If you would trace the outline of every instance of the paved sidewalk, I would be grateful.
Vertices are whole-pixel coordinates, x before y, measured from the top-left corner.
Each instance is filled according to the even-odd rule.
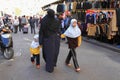
[[[116,46],[105,43],[92,39],[89,39],[88,41],[87,37],[83,37],[83,39],[84,41],[98,46],[109,49],[110,50],[120,53],[120,48],[117,48]]]

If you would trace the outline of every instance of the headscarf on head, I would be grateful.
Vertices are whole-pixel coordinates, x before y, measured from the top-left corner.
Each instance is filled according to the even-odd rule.
[[[37,33],[34,37],[34,39],[38,39],[39,37],[39,35]]]
[[[77,21],[76,19],[72,19],[71,22],[70,26],[69,27],[65,32],[64,34],[68,37],[71,38],[76,38],[80,36],[81,35],[81,31],[79,27],[78,26],[78,25],[75,27],[72,26],[74,22],[78,22]]]
[[[54,10],[50,9],[48,9],[47,14],[47,16],[51,18],[55,18],[55,14]]]
[[[39,32],[40,36],[42,35],[42,36],[44,36],[44,37],[48,37],[59,32],[60,29],[59,29],[59,25],[60,25],[59,21],[55,18],[55,13],[54,10],[52,10],[50,9],[48,10],[47,15],[42,19],[42,21],[41,21],[41,29],[40,29],[40,32]],[[42,42],[41,39],[39,39],[40,40],[40,44]],[[40,37],[39,37],[40,38]]]

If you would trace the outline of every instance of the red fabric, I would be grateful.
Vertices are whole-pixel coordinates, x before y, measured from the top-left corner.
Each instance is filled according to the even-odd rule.
[[[94,13],[96,11],[92,10],[87,10],[86,13]]]

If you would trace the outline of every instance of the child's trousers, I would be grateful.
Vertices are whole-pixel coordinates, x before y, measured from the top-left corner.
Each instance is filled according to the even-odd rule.
[[[40,65],[40,54],[36,54],[38,55],[33,55],[31,58],[31,62],[35,62],[36,59],[36,65]]]
[[[75,49],[70,49],[70,50],[65,62],[67,63],[65,64],[69,64],[72,57],[74,65],[75,69],[79,68],[79,66],[76,55]]]

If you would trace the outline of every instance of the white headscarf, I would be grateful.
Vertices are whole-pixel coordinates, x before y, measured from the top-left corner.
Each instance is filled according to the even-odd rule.
[[[78,22],[77,21],[76,19],[72,19],[71,22],[70,26],[69,27],[65,32],[64,34],[68,37],[72,38],[76,38],[80,36],[81,35],[81,31],[79,27],[78,26],[78,25],[75,27],[72,26],[74,22]]]
[[[39,47],[39,42],[32,41],[31,46],[31,48],[35,48]],[[35,35],[34,38],[34,39],[38,39],[39,37],[39,35]]]

